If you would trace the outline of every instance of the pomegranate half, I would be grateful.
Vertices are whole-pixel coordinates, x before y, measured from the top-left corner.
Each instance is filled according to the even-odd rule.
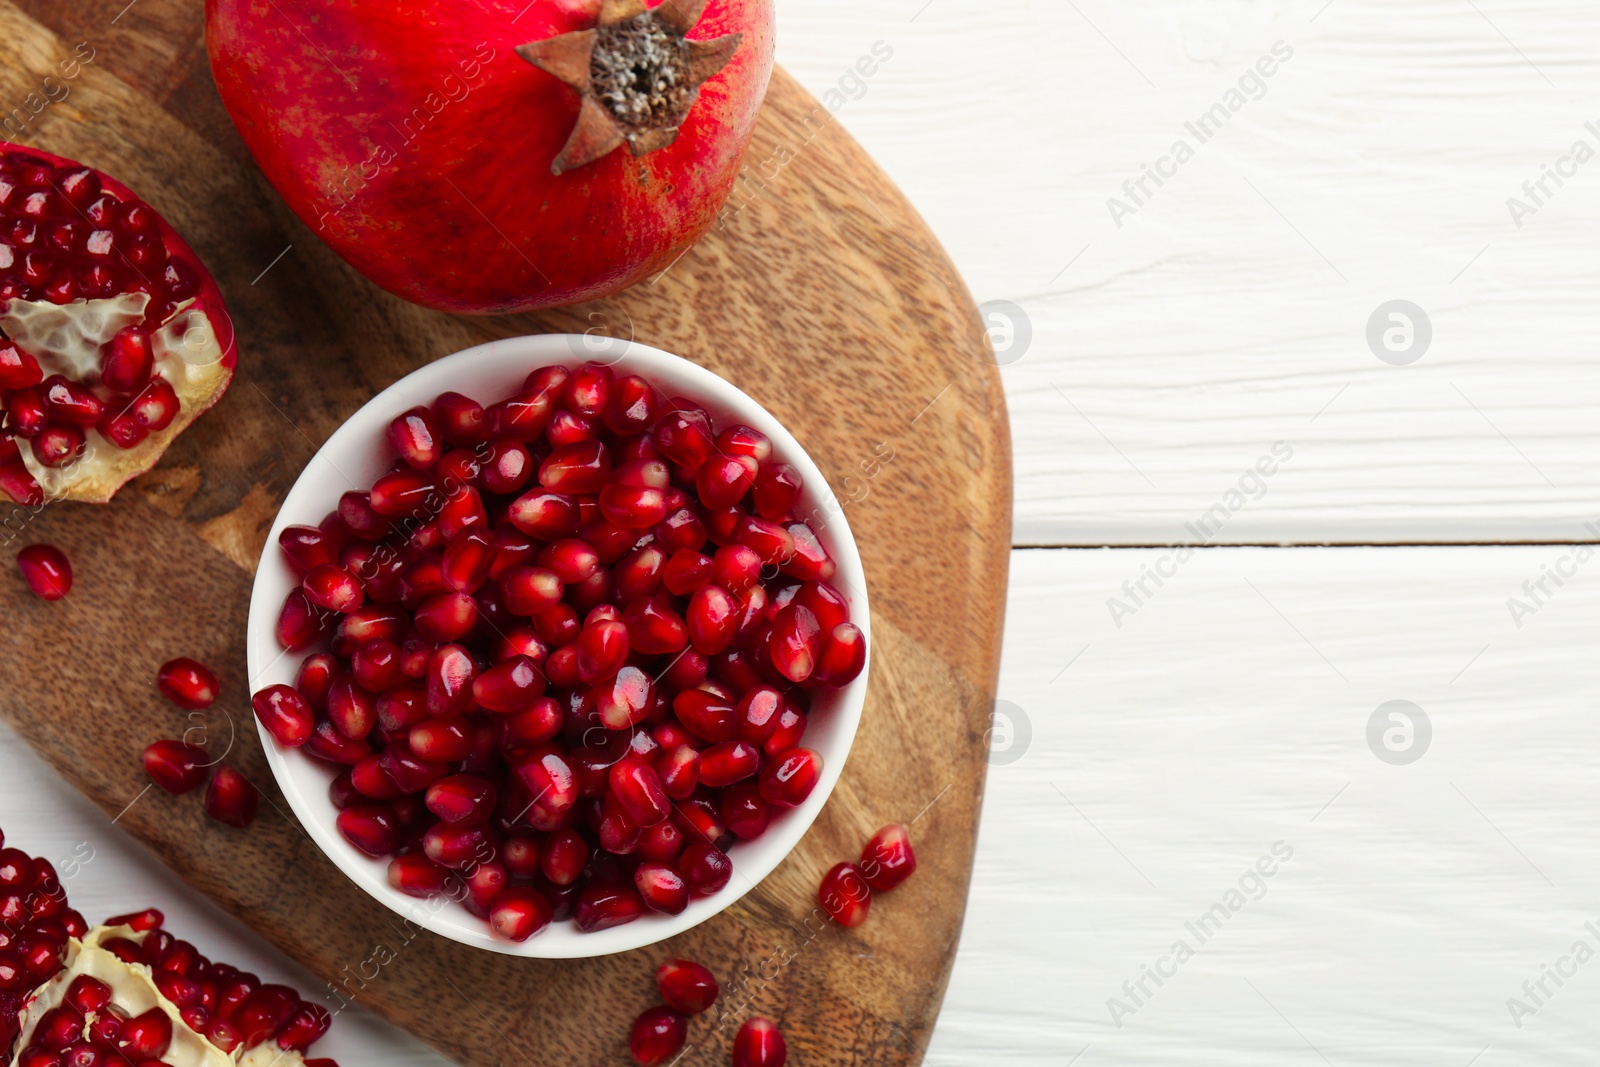
[[[262,983],[255,975],[201,955],[194,945],[163,929],[163,914],[153,908],[113,918],[93,928],[69,904],[58,874],[48,861],[14,848],[0,847],[0,1060],[17,1067],[335,1067],[333,1059],[304,1059],[304,1052],[328,1031],[333,1013],[286,986]]]
[[[458,313],[501,313],[566,304],[608,294],[664,269],[708,229],[733,186],[771,73],[774,14],[767,0],[421,0],[403,5],[363,0],[335,4],[280,0],[207,0],[207,43],[217,88],[243,139],[270,181],[302,220],[351,265],[375,283],[409,301]]]
[[[103,173],[49,153],[0,141],[0,484],[0,496],[35,507],[47,498],[106,503],[126,481],[152,467],[173,440],[226,391],[236,364],[234,331],[216,286],[191,249],[164,219],[123,185]]]

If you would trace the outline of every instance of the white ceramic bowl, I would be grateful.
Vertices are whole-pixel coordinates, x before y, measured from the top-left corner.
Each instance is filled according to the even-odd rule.
[[[641,344],[571,335],[517,337],[478,346],[433,362],[395,383],[360,409],[328,439],[293,486],[271,530],[256,577],[248,621],[248,665],[252,692],[275,683],[292,684],[304,654],[286,653],[275,639],[275,624],[284,599],[297,582],[277,544],[280,531],[290,525],[315,525],[336,506],[342,492],[368,488],[394,461],[384,430],[393,416],[453,389],[487,404],[514,393],[532,369],[555,362],[573,366],[593,357],[612,364],[617,374],[637,374],[656,384],[666,396],[681,395],[703,404],[719,427],[730,422],[746,423],[771,437],[776,454],[799,469],[805,484],[797,512],[826,517],[813,525],[839,568],[833,582],[851,601],[851,617],[867,637],[870,669],[870,621],[862,562],[846,521],[818,468],[788,431],[753,399],[714,373],[678,357]],[[824,770],[808,801],[793,810],[777,812],[763,837],[731,846],[734,874],[721,893],[694,901],[677,917],[650,913],[631,923],[585,935],[568,920],[556,923],[527,941],[516,945],[492,936],[486,924],[449,899],[419,900],[392,889],[386,880],[387,860],[371,859],[346,842],[334,827],[337,811],[327,793],[336,769],[301,752],[284,749],[257,724],[268,761],[282,791],[308,834],[346,875],[385,907],[444,937],[496,952],[544,959],[599,956],[646,946],[682,932],[718,914],[756,886],[793,850],[833,791],[854,739],[864,703],[869,673],[867,669],[842,690],[816,694],[803,744],[821,754]]]

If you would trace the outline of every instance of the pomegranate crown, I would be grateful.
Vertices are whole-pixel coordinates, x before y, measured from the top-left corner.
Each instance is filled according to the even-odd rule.
[[[697,98],[700,85],[723,69],[737,50],[743,34],[735,33],[709,40],[686,40],[685,35],[700,19],[708,0],[668,0],[649,10],[641,0],[602,0],[596,27],[521,45],[515,50],[524,59],[574,88],[580,96],[580,112],[570,136],[550,167],[555,176],[601,158],[626,141],[635,157],[675,142],[680,127]]]

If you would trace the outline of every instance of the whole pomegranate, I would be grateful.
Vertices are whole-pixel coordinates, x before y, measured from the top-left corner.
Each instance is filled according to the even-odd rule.
[[[302,220],[360,273],[401,297],[436,309],[467,313],[503,313],[565,304],[608,294],[664,269],[705,232],[733,187],[771,73],[774,17],[771,0],[422,0],[400,6],[381,0],[207,0],[207,44],[218,89],[242,137],[271,182]]]
[[[152,467],[175,437],[225,393],[236,365],[233,330],[219,291],[189,246],[153,209],[108,175],[49,153],[0,141],[0,446],[0,498],[35,506],[49,497],[105,503],[128,480]]]

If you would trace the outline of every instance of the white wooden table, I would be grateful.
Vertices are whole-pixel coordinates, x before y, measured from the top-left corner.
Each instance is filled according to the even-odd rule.
[[[839,89],[837,114],[918,204],[990,311],[1011,405],[1018,487],[1001,711],[966,930],[929,1064],[1590,1064],[1600,1025],[1600,842],[1597,837],[1600,566],[1578,542],[1600,540],[1600,317],[1593,313],[1600,228],[1600,9],[1572,0],[1520,6],[1507,0],[1149,0],[784,2],[779,58],[817,94]],[[311,981],[151,863],[10,737],[0,735],[0,821],[23,846],[61,857],[88,839],[97,853],[70,887],[80,909],[99,915],[134,897],[183,913],[194,942],[276,977]],[[344,1016],[325,1047],[347,1066],[440,1061],[383,1023]],[[870,79],[851,72],[878,41],[893,52]]]

